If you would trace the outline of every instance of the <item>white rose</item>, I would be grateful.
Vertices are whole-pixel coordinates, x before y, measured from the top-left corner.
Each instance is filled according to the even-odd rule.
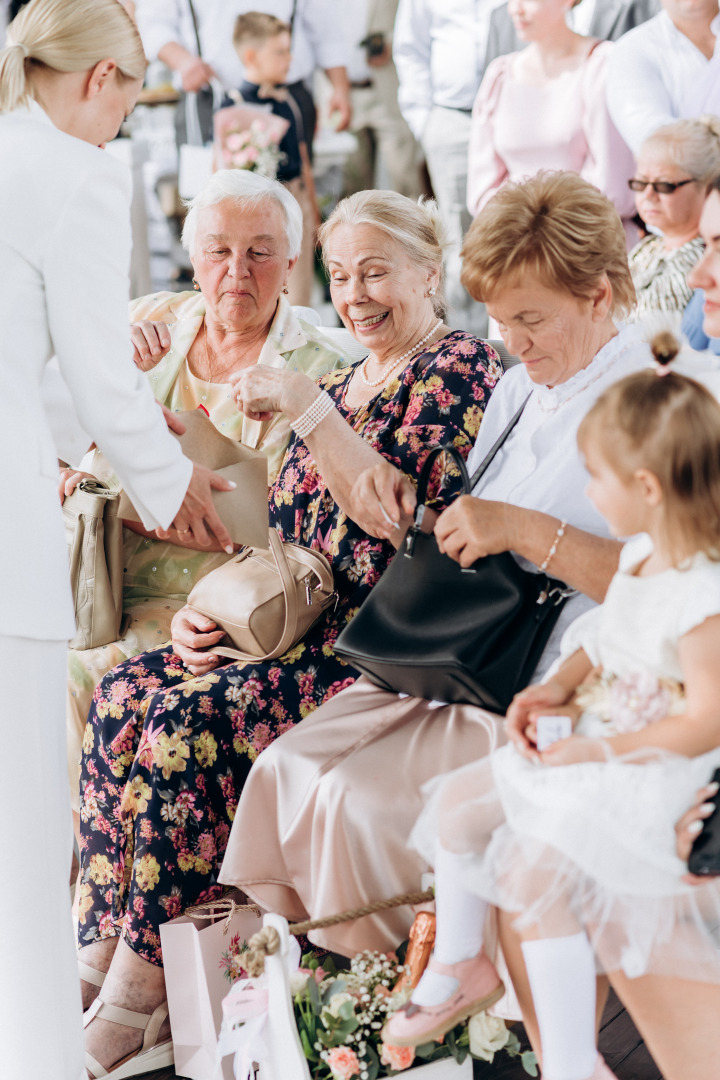
[[[469,1033],[470,1051],[474,1056],[492,1063],[494,1058],[494,1054],[505,1046],[510,1036],[503,1019],[488,1015],[487,1012],[481,1012],[472,1016],[469,1022]]]
[[[308,974],[298,970],[290,974],[289,979],[290,992],[292,997],[302,993],[306,986],[309,978]]]
[[[340,1009],[345,1002],[352,1002],[354,1006],[355,999],[348,992],[341,992],[333,995],[327,1005],[323,1007],[322,1014],[328,1013],[334,1018],[339,1018],[340,1013]]]

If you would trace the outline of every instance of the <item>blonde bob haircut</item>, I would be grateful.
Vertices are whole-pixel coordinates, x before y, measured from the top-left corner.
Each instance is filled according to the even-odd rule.
[[[592,446],[620,478],[628,482],[638,469],[647,469],[656,476],[662,490],[666,536],[676,564],[689,555],[701,551],[714,561],[720,561],[720,405],[710,392],[698,382],[671,370],[660,377],[655,369],[636,373],[615,383],[602,394],[580,424],[577,439],[581,452]]]
[[[34,65],[42,65],[61,73],[89,71],[101,60],[114,59],[119,75],[129,81],[144,78],[147,63],[140,37],[134,22],[119,0],[32,0],[18,14],[7,29],[7,46],[0,51],[0,113],[8,112],[28,103],[33,96],[32,73]]]
[[[620,217],[608,198],[575,173],[543,171],[525,182],[505,184],[474,219],[464,243],[461,281],[474,299],[485,302],[498,296],[503,289],[516,286],[527,271],[534,272],[544,286],[582,299],[591,299],[604,274],[612,287],[612,317],[622,318],[634,308],[636,296],[628,265],[625,233]]]
[[[421,198],[416,202],[394,191],[372,189],[358,192],[340,201],[328,219],[320,228],[319,235],[324,265],[328,270],[328,244],[334,230],[341,225],[368,225],[379,229],[398,243],[412,262],[439,273],[438,285],[432,301],[436,315],[444,317],[446,310],[443,288],[443,259],[448,243],[437,205],[434,200]]]

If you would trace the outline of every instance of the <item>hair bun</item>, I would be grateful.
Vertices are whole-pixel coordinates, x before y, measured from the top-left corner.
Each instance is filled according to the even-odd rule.
[[[654,358],[657,363],[664,367],[670,365],[680,351],[680,343],[675,334],[668,330],[661,330],[653,336],[650,342],[650,347]]]
[[[710,134],[716,138],[720,139],[720,117],[714,114],[703,114],[698,118],[700,123],[704,125]]]

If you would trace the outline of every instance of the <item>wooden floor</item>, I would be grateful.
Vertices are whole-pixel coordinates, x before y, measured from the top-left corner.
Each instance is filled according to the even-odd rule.
[[[662,1080],[661,1074],[651,1057],[629,1016],[612,992],[604,1015],[600,1038],[600,1048],[609,1066],[616,1074],[619,1080]],[[529,1080],[518,1059],[511,1059],[502,1053],[497,1056],[492,1066],[478,1061],[474,1062],[474,1080]],[[177,1074],[170,1068],[143,1075],[139,1080],[178,1080]],[[522,1038],[521,1026],[517,1025],[515,1029]],[[412,1076],[412,1070],[406,1074],[410,1080]]]

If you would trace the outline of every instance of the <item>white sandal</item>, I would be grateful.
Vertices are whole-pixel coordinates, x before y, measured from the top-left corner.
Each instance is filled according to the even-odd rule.
[[[142,1046],[124,1057],[108,1071],[86,1051],[85,1064],[93,1080],[99,1080],[104,1077],[110,1077],[114,1080],[122,1080],[174,1064],[173,1044],[171,1038],[159,1044],[157,1040],[159,1032],[168,1014],[167,1002],[164,1002],[150,1014],[138,1013],[106,1003],[98,996],[84,1015],[84,1028],[96,1017],[124,1026],[144,1030],[144,1036]]]

